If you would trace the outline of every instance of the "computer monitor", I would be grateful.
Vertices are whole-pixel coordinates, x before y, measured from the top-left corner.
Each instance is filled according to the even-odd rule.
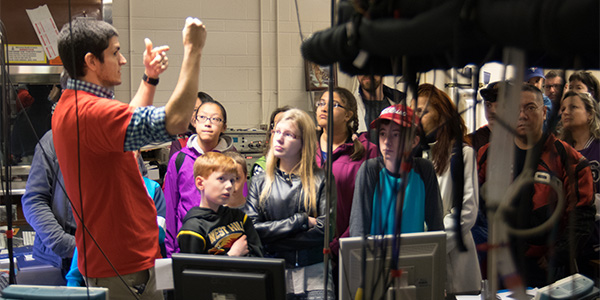
[[[21,299],[25,300],[42,299],[52,300],[50,299],[62,300],[66,299],[79,300],[109,300],[109,292],[107,288],[101,288],[93,287],[95,288],[78,287],[56,286],[32,285],[23,285],[13,284],[2,290],[0,299]]]
[[[387,299],[393,289],[397,290],[399,282],[404,280],[407,285],[416,287],[408,287],[416,290],[416,299],[444,299],[444,292],[446,277],[446,234],[442,231],[434,231],[430,232],[401,234],[398,269],[402,271],[402,280],[393,280],[390,275],[390,264],[392,252],[392,236],[369,237],[366,241],[364,268],[363,273],[363,239],[359,237],[345,238],[340,239],[339,290],[341,299],[354,299],[363,277],[365,281],[365,287],[362,293],[365,299]]]
[[[219,299],[253,300],[257,299],[274,300],[285,299],[286,295],[285,276],[285,261],[281,259],[248,257],[237,257],[177,253],[172,255],[172,261],[174,281],[175,299],[181,300],[186,299],[208,300]]]

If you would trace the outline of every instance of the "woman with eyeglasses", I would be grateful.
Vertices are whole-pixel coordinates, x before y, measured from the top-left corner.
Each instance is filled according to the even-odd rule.
[[[330,246],[332,251],[334,266],[334,282],[337,276],[335,265],[339,249],[339,237],[349,237],[349,222],[353,198],[356,175],[364,160],[376,157],[379,149],[363,135],[353,138],[353,135],[357,135],[359,124],[356,99],[350,91],[341,87],[334,87],[333,92],[333,118],[332,167],[337,189],[336,232],[334,239]],[[327,128],[329,92],[325,92],[316,103],[315,111],[317,124],[321,129],[317,133],[318,141],[316,159],[318,165],[324,170],[327,162],[327,143],[328,137]]]
[[[446,249],[447,255],[446,259],[447,271],[446,292],[450,294],[456,294],[479,291],[481,282],[480,268],[471,229],[476,221],[479,203],[477,169],[474,150],[467,144],[457,144],[455,137],[466,135],[466,127],[462,118],[457,112],[457,108],[447,94],[431,84],[421,84],[418,89],[415,110],[420,118],[426,138],[422,145],[430,149],[425,151],[424,156],[432,161],[437,177],[442,200],[444,228],[447,234]],[[462,174],[463,191],[461,199],[454,199],[455,180]],[[460,225],[462,240],[467,251],[460,250],[457,242],[456,229]],[[455,200],[462,201],[462,208],[459,212]],[[462,157],[458,156],[458,149],[462,149]],[[459,214],[460,223],[456,222],[456,214]],[[458,167],[460,161],[463,165],[463,168]]]
[[[235,149],[231,138],[222,134],[226,131],[227,115],[225,109],[220,103],[214,100],[208,99],[199,106],[194,115],[194,124],[196,133],[189,138],[186,146],[170,158],[164,181],[164,191],[166,203],[166,238],[165,245],[168,258],[173,253],[179,252],[179,247],[177,243],[177,235],[187,212],[193,207],[198,206],[201,196],[194,183],[193,166],[196,158],[205,153],[213,151],[222,152]]]
[[[297,108],[286,111],[274,128],[265,171],[254,176],[251,181],[245,212],[253,220],[255,228],[261,239],[265,252],[265,257],[284,258],[286,263],[286,282],[288,299],[322,299],[325,293],[324,284],[323,241],[326,228],[325,220],[326,216],[325,172],[317,166],[315,161],[316,129],[313,121],[307,113]],[[333,284],[330,271],[327,291],[329,299],[333,299]],[[330,205],[335,208],[335,196]],[[336,195],[334,188],[332,194]]]

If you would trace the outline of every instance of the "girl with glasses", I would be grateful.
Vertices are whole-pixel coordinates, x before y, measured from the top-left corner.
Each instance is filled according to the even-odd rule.
[[[324,222],[326,217],[325,172],[317,166],[315,159],[316,131],[313,121],[307,113],[297,108],[286,111],[274,128],[265,171],[252,177],[245,211],[252,220],[263,244],[266,257],[284,258],[286,262],[286,282],[288,299],[320,299],[324,297],[323,247],[324,231],[329,229]],[[333,283],[330,277],[327,291],[329,299],[333,299]],[[335,197],[331,198],[331,205],[335,208]],[[334,188],[332,195],[336,194]]]
[[[196,158],[207,152],[224,152],[230,150],[234,150],[232,138],[224,135],[227,125],[227,115],[224,107],[218,102],[211,99],[202,102],[194,114],[192,120],[196,133],[190,136],[185,147],[173,155],[170,159],[165,177],[164,188],[166,203],[166,225],[167,229],[165,241],[167,256],[180,251],[177,242],[177,235],[187,212],[193,207],[199,206],[201,196],[195,185],[193,173],[193,166]]]
[[[364,161],[377,156],[378,148],[363,135],[356,137],[359,124],[356,99],[350,91],[341,87],[334,87],[333,92],[333,132],[332,155],[332,170],[335,180],[338,193],[337,197],[336,220],[336,234],[331,244],[334,280],[336,282],[338,270],[336,266],[339,248],[339,237],[349,237],[349,222],[354,192],[356,174]],[[321,168],[325,168],[327,159],[328,122],[327,124],[329,92],[325,92],[317,103],[315,111],[317,125],[323,130],[317,131],[318,141],[316,159],[317,163]]]

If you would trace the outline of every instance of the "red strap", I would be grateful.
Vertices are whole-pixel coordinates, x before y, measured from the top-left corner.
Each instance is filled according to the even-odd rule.
[[[7,230],[5,233],[8,239],[10,239],[14,237],[14,232],[11,228],[11,230]]]

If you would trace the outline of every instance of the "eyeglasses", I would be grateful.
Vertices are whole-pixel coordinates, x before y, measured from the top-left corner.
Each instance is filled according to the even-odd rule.
[[[520,107],[519,110],[519,112],[522,112],[526,114],[530,114],[534,112],[540,108],[541,107],[539,107],[535,105],[531,104],[524,107]]]
[[[200,115],[195,119],[199,122],[204,123],[208,120],[211,124],[219,124],[224,120],[218,117],[209,117]]]
[[[323,107],[327,105],[328,104],[327,101],[324,101],[322,100],[315,103],[316,107]],[[333,107],[336,108],[340,108],[345,109],[344,105],[343,107],[339,102],[334,101],[333,103]]]
[[[292,140],[294,140],[298,137],[293,133],[288,131],[274,130],[272,130],[271,132],[272,136],[279,135],[283,135],[284,138]]]

